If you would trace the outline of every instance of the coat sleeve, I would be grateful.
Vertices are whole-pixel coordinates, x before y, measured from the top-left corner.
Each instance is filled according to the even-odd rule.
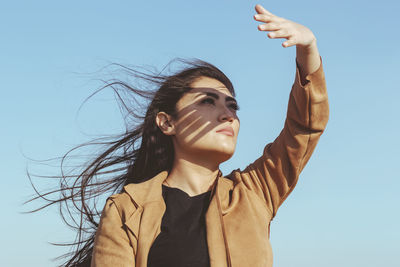
[[[102,213],[101,219],[96,233],[92,258],[91,267],[112,267],[117,266],[135,267],[135,256],[133,247],[132,247],[119,211],[115,203],[112,198],[109,198]]]
[[[242,172],[238,171],[231,173],[242,181],[246,187],[253,191],[265,201],[272,214],[273,218],[276,214],[277,210],[293,189],[297,182],[300,173],[304,168],[315,148],[317,143],[327,124],[329,115],[328,97],[322,63],[322,58],[319,69],[313,73],[306,76],[305,84],[301,84],[298,64],[296,63],[296,77],[290,93],[286,118],[283,129],[275,140],[265,146],[262,156],[252,163],[247,166]]]

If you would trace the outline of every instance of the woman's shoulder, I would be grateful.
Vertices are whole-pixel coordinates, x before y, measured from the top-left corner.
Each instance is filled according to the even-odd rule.
[[[134,201],[128,193],[124,190],[121,193],[115,194],[108,197],[106,205],[114,205],[115,207],[118,211],[120,217],[121,217],[122,221],[125,221],[129,219],[132,215],[136,211],[141,209]]]

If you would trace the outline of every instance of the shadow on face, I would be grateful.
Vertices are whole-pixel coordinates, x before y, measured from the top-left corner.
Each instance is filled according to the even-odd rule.
[[[217,80],[205,77],[201,77],[191,85],[192,89],[181,98],[176,105],[177,115],[173,121],[175,132],[173,136],[173,140],[176,153],[183,151],[202,154],[207,153],[212,157],[211,153],[222,154],[225,161],[233,155],[235,149],[240,123],[236,113],[238,106],[236,101],[226,87],[222,83]]]

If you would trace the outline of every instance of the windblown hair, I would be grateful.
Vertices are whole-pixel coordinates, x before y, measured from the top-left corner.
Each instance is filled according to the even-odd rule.
[[[155,89],[149,90],[140,89],[119,79],[106,80],[104,85],[93,94],[89,98],[100,91],[109,88],[113,90],[121,110],[125,113],[125,132],[117,136],[97,139],[73,148],[60,158],[61,175],[57,176],[35,176],[44,177],[51,177],[59,180],[59,189],[44,192],[40,192],[33,183],[29,171],[28,176],[37,195],[28,201],[43,199],[47,203],[32,211],[38,211],[51,205],[58,205],[62,219],[69,226],[76,230],[77,234],[75,241],[66,245],[71,246],[71,252],[61,256],[66,261],[60,266],[90,266],[95,234],[99,223],[102,209],[97,209],[96,204],[101,197],[107,197],[115,193],[121,192],[123,186],[132,183],[139,183],[147,180],[164,170],[170,171],[174,158],[174,150],[171,137],[163,134],[155,122],[155,118],[158,112],[163,111],[176,118],[176,103],[184,94],[191,90],[190,85],[198,78],[203,76],[216,79],[223,83],[234,97],[235,93],[232,84],[223,72],[213,65],[199,59],[189,60],[178,59],[168,63],[178,62],[183,64],[183,69],[171,75],[148,71],[144,71],[112,63],[129,76],[136,83],[140,81],[153,85]],[[64,171],[66,162],[71,156],[72,152],[76,153],[79,149],[99,145],[103,148],[101,152],[78,168],[71,174]],[[140,110],[144,108],[138,98],[142,98],[148,102],[145,114],[140,115]]]

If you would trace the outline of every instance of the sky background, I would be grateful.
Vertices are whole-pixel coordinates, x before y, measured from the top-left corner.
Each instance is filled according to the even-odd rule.
[[[234,83],[240,108],[241,127],[235,156],[221,167],[225,174],[236,168],[243,168],[261,154],[265,145],[274,140],[283,127],[289,94],[295,72],[295,48],[283,48],[280,40],[272,40],[257,30],[258,22],[253,20],[255,4],[259,3],[274,14],[307,25],[316,35],[326,77],[330,106],[330,119],[314,153],[301,175],[296,188],[280,209],[271,226],[271,237],[275,267],[357,267],[399,267],[400,237],[400,197],[397,191],[400,186],[399,161],[400,136],[399,43],[399,1],[315,1],[229,1],[225,0],[171,1],[3,1],[0,5],[0,126],[0,174],[2,209],[0,224],[2,241],[0,245],[2,266],[57,266],[52,259],[69,250],[64,247],[55,247],[49,243],[73,241],[75,236],[61,221],[56,206],[34,214],[21,213],[44,203],[39,201],[31,205],[22,205],[34,193],[26,174],[26,167],[40,174],[59,174],[57,168],[39,166],[29,159],[45,159],[60,156],[73,147],[99,135],[117,133],[122,129],[123,121],[111,92],[105,91],[86,103],[78,113],[79,106],[101,84],[95,80],[104,78],[98,70],[112,62],[142,66],[153,66],[160,70],[174,57],[203,59],[221,68]],[[35,180],[40,189],[55,186],[47,180]]]

